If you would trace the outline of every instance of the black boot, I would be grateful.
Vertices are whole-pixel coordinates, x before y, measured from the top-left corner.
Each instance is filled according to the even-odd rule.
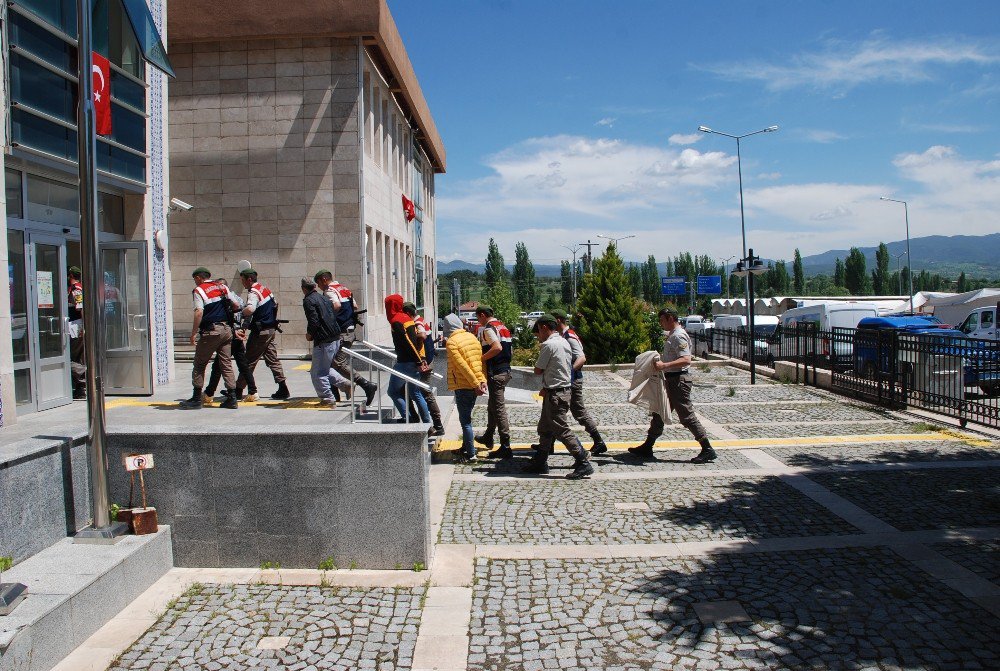
[[[183,409],[202,409],[203,405],[203,401],[202,390],[199,388],[194,388],[192,397],[186,400],[180,402],[179,407]]]
[[[492,459],[499,459],[504,460],[509,459],[513,457],[513,453],[510,447],[501,445],[501,446],[487,455],[487,458]]]
[[[705,438],[699,441],[702,449],[698,455],[690,460],[692,463],[699,464],[713,462],[717,457],[717,455],[710,443],[709,439]]]
[[[224,392],[225,400],[218,406],[223,409],[238,409],[237,391],[228,389]]]
[[[366,381],[360,385],[365,393],[366,394],[365,403],[366,406],[371,406],[375,400],[378,389],[378,387],[374,382]]]
[[[336,387],[332,387],[331,390],[334,400],[339,403],[341,400],[340,390]]]
[[[653,446],[656,439],[652,437],[647,436],[647,439],[639,445],[634,447],[628,448],[628,451],[631,455],[645,459],[652,459],[654,455],[653,452]]]
[[[535,455],[523,468],[523,472],[533,474],[537,474],[541,475],[549,473],[546,456],[541,456]]]
[[[595,432],[592,436],[593,444],[589,451],[590,451],[591,455],[595,456],[603,454],[607,452],[608,448],[600,434],[601,433]]]
[[[474,436],[474,442],[480,444],[484,446],[488,449],[493,449],[494,443],[492,435],[483,435]]]
[[[575,480],[582,479],[594,474],[594,468],[588,459],[582,459],[584,460],[577,461],[572,471],[566,475],[566,479]]]
[[[271,398],[275,400],[286,400],[290,398],[290,393],[287,387],[285,382],[280,382],[277,391],[271,395]]]

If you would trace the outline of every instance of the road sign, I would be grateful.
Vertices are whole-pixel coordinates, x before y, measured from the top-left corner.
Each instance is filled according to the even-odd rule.
[[[715,294],[717,295],[722,293],[722,279],[720,275],[715,275],[711,276],[697,276],[697,293],[700,295]]]
[[[686,278],[682,276],[677,276],[675,277],[665,277],[661,278],[661,291],[662,295],[686,295]]]
[[[139,455],[137,454],[132,454],[124,457],[126,471],[131,472],[148,470],[154,468],[154,460],[152,454]]]

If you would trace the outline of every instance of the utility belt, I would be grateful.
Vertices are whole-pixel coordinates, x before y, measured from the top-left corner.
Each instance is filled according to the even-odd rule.
[[[206,326],[204,323],[199,326],[199,333],[204,335],[212,333],[217,326],[221,326],[226,327],[232,329],[232,327],[224,321],[214,322]]]
[[[565,386],[567,387],[560,387],[544,388],[549,392],[559,392],[570,391],[572,387]]]
[[[665,372],[664,375],[666,377],[679,377],[683,375],[688,374],[689,370],[688,369],[684,369],[680,371]]]

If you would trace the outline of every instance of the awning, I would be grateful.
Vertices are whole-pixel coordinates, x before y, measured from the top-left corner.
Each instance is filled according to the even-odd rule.
[[[149,63],[171,77],[176,76],[169,61],[161,38],[145,0],[121,0],[145,59]]]

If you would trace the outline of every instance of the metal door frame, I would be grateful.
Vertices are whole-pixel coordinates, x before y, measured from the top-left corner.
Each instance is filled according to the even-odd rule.
[[[148,243],[144,240],[137,241],[100,242],[101,258],[101,270],[103,274],[103,251],[108,250],[134,250],[138,251],[139,267],[139,287],[144,313],[129,316],[127,328],[137,331],[144,331],[144,335],[141,339],[144,370],[144,378],[147,382],[146,387],[123,387],[113,388],[105,384],[105,395],[151,395],[153,391],[152,370],[152,357],[149,278],[148,265]],[[111,365],[113,359],[136,355],[133,350],[124,355],[108,349],[105,342],[102,346],[106,368]],[[144,328],[136,328],[136,318],[144,318],[143,324]],[[105,370],[105,380],[110,379]]]
[[[32,401],[30,411],[37,412],[72,404],[70,356],[70,346],[68,334],[68,316],[66,274],[66,246],[67,240],[66,236],[26,228],[24,232],[27,251],[26,264],[29,323],[32,331],[30,342],[32,362],[31,366],[32,380]],[[53,302],[59,309],[60,334],[62,339],[65,395],[43,402],[40,400],[42,360],[40,354],[40,338],[38,296],[36,277],[37,267],[36,244],[43,244],[57,247],[59,251],[59,266],[62,275],[61,282],[53,282]],[[49,357],[45,361],[53,361],[59,357]]]

